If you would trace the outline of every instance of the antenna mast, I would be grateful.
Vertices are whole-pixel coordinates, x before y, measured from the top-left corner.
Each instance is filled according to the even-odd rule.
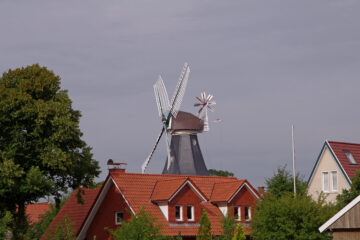
[[[293,172],[293,177],[294,193],[294,197],[296,197],[296,180],[295,163],[295,151],[294,134],[294,125],[292,125],[292,156]]]

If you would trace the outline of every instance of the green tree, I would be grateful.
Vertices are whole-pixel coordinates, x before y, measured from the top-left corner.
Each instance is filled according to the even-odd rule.
[[[230,213],[233,211],[233,207],[229,207],[228,212],[228,214],[221,219],[222,230],[222,234],[221,239],[224,240],[232,240],[234,231],[236,226],[235,219]]]
[[[360,195],[360,170],[356,170],[355,176],[352,177],[351,180],[352,181],[350,189],[343,189],[342,193],[337,196],[337,207],[339,210],[349,203],[358,196]]]
[[[246,240],[246,237],[243,231],[242,224],[240,223],[239,222],[236,226],[235,234],[234,235],[232,239],[233,240]]]
[[[10,70],[3,74],[0,80],[0,201],[5,209],[11,212],[14,218],[12,229],[14,239],[22,239],[28,225],[25,216],[25,204],[33,202],[44,196],[53,195],[58,203],[62,192],[66,192],[70,188],[75,189],[81,185],[86,187],[92,185],[94,178],[100,174],[98,163],[92,157],[91,149],[81,138],[82,134],[79,127],[80,112],[72,108],[72,103],[68,96],[67,91],[60,89],[60,77],[43,67],[36,65]]]
[[[183,240],[181,233],[181,231],[178,231],[178,234],[176,238],[174,239],[179,240]]]
[[[9,232],[9,226],[12,221],[12,216],[10,212],[7,211],[3,213],[0,219],[0,239],[6,239],[6,237]]]
[[[267,187],[268,191],[270,192],[277,197],[279,197],[285,193],[293,193],[293,179],[292,174],[289,173],[286,169],[286,165],[278,168],[276,173],[272,177],[265,180]],[[300,195],[306,194],[307,183],[297,174],[295,178],[296,180],[296,186],[297,194]]]
[[[208,171],[211,176],[217,176],[232,177],[234,176],[234,173],[228,171],[220,170],[213,169],[209,169]]]
[[[57,223],[54,229],[50,229],[46,234],[45,237],[44,235],[45,240],[75,240],[77,239],[74,235],[76,231],[73,225],[75,224],[66,216],[62,219],[62,220]]]
[[[203,208],[202,214],[200,220],[200,225],[198,229],[198,234],[197,232],[196,240],[210,240],[212,239],[211,230],[211,225],[210,221],[208,217],[207,211],[204,209]]]
[[[266,195],[262,200],[257,203],[255,215],[252,221],[252,228],[254,232],[252,236],[254,240],[271,240],[275,239],[280,240],[289,240],[287,239],[300,240],[308,239],[317,240],[326,240],[327,236],[323,233],[319,233],[318,227],[331,217],[336,212],[333,206],[327,205],[321,200],[315,201],[309,196],[305,194],[294,197],[292,193],[285,193],[278,197],[276,195],[270,194]]]
[[[132,212],[131,220],[128,222],[123,221],[120,227],[114,230],[107,229],[112,235],[115,240],[149,240],[147,239],[158,240],[165,239],[160,233],[160,225],[156,224],[156,219],[154,218],[147,212],[142,208],[136,217]]]

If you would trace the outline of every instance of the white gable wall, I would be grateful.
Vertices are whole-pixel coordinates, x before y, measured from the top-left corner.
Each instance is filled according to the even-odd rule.
[[[341,193],[343,189],[347,189],[351,188],[333,156],[327,146],[325,146],[324,150],[320,158],[317,166],[314,172],[311,180],[308,186],[308,192],[314,200],[318,199],[319,195],[323,190],[323,172],[329,172],[329,182],[330,190],[326,195],[326,202],[336,202],[336,196]],[[338,191],[332,191],[331,187],[332,183],[331,171],[337,171]]]

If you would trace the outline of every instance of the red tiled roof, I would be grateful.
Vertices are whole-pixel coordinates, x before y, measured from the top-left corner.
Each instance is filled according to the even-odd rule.
[[[169,181],[173,183],[172,190],[168,191],[165,187],[163,192],[158,190],[157,196],[168,196],[170,192],[179,185],[184,182],[184,179],[189,179],[206,199],[210,199],[215,183],[219,183],[233,181],[243,181],[233,177],[203,176],[181,175],[150,174],[123,173],[114,171],[110,171],[110,175],[118,186],[133,210],[137,213],[143,205],[146,211],[152,212],[153,217],[155,217],[162,226],[161,232],[165,235],[172,236],[176,236],[179,230],[183,236],[192,236],[196,235],[199,226],[170,226],[157,206],[149,201],[149,199],[156,183],[162,181]],[[212,233],[219,235],[222,231],[220,221],[222,214],[216,206],[208,202],[201,203],[208,213],[212,228]]]
[[[229,201],[230,199],[241,186],[242,185],[243,185],[245,181],[243,180],[239,180],[241,181],[236,181],[220,183],[215,183],[214,185],[214,189],[211,197],[211,201],[214,202],[220,202]]]
[[[30,204],[26,205],[25,211],[27,216],[28,216],[28,220],[30,224],[37,223],[40,219],[40,217],[50,210],[50,204],[47,202],[40,202],[42,203],[38,203]]]
[[[156,181],[155,185],[154,190],[151,196],[151,200],[154,201],[168,200],[186,181],[188,179],[184,177],[184,178],[171,179],[167,180]]]
[[[57,223],[62,221],[66,215],[74,224],[73,226],[76,230],[76,235],[77,235],[93,204],[102,186],[98,187],[93,189],[87,188],[81,188],[81,190],[85,192],[82,196],[85,204],[78,203],[76,195],[78,190],[76,190],[71,194],[66,202],[62,207],[48,228],[48,229],[54,229]],[[46,231],[41,239],[44,239],[44,236],[49,233]]]
[[[189,225],[170,225],[164,217],[158,206],[149,200],[152,199],[162,200],[167,199],[173,195],[186,181],[190,181],[199,192],[207,199],[211,197],[215,184],[227,183],[231,182],[231,186],[225,186],[235,192],[235,188],[245,182],[245,180],[239,180],[234,177],[202,176],[154,174],[147,174],[127,173],[119,171],[111,170],[109,174],[123,195],[133,211],[137,214],[142,207],[153,216],[161,227],[162,234],[169,236],[176,236],[180,230],[182,236],[195,236],[198,230],[198,225],[189,226]],[[74,227],[76,228],[78,234],[96,199],[99,194],[100,186],[96,189],[84,189],[85,193],[84,199],[86,205],[79,205],[75,196],[76,191],[71,195],[54,220],[49,227],[55,227],[55,223],[61,219],[67,214],[70,219],[75,223]],[[222,230],[220,220],[223,215],[217,207],[209,202],[201,202],[201,205],[205,208],[208,213],[212,228],[212,233],[217,235],[221,234]],[[244,232],[250,235],[250,228],[244,226]],[[256,194],[257,191],[249,185]],[[220,189],[216,189],[217,192],[221,193]]]
[[[360,170],[360,144],[354,143],[338,142],[332,141],[328,141],[328,142],[330,146],[340,163],[349,178],[351,178],[355,176],[355,172],[356,170]],[[348,151],[352,154],[354,158],[357,163],[356,165],[350,163],[345,154],[344,151]]]

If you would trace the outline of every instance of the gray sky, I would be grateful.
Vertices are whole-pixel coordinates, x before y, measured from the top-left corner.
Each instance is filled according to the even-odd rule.
[[[191,69],[190,79],[181,110],[194,112],[194,97],[205,91],[214,94],[217,103],[215,113],[211,113],[210,119],[222,118],[222,123],[212,125],[209,133],[200,134],[200,144],[208,168],[224,169],[234,172],[238,178],[247,178],[254,186],[263,185],[265,177],[270,177],[277,167],[286,163],[291,167],[291,123],[295,125],[297,170],[307,178],[325,139],[343,141],[360,142],[360,113],[357,106],[360,100],[360,2],[355,0],[301,1],[238,0],[230,1],[118,1],[40,1],[0,0],[0,72],[35,63],[48,67],[62,77],[62,88],[68,89],[75,109],[81,110],[83,116],[80,123],[86,141],[92,147],[95,158],[99,161],[103,171],[101,179],[106,176],[106,159],[126,161],[130,172],[140,172],[140,167],[152,148],[161,126],[154,99],[152,86],[160,73],[171,96],[184,62],[189,62]],[[149,173],[161,173],[166,157],[165,143],[161,140],[161,144],[149,165]]]

